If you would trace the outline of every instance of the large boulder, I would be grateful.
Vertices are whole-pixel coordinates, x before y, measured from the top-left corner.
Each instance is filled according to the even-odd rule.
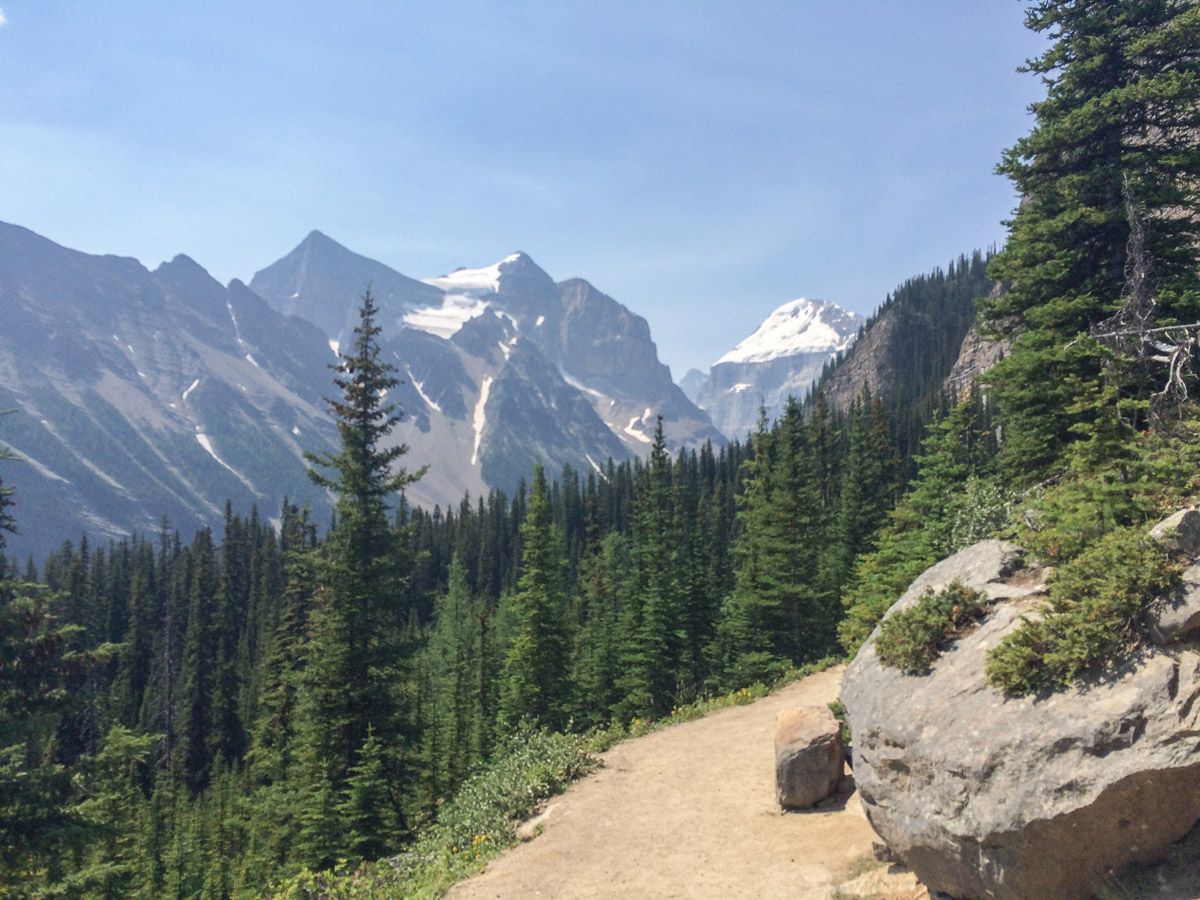
[[[843,775],[844,753],[840,724],[827,707],[803,707],[780,712],[776,720],[775,747],[777,800],[782,808],[789,809],[810,808],[835,793]]]
[[[1011,699],[985,684],[985,652],[1039,608],[1042,573],[1013,571],[1017,548],[989,541],[956,554],[926,572],[894,608],[914,602],[926,585],[936,588],[956,579],[987,594],[993,605],[981,625],[951,646],[924,676],[911,676],[881,665],[873,648],[878,631],[868,640],[846,671],[842,695],[854,741],[855,780],[868,819],[892,850],[930,888],[958,898],[1083,898],[1112,870],[1152,857],[1187,833],[1200,817],[1200,657],[1189,645],[1147,648],[1114,670],[1074,688],[1039,697]]]

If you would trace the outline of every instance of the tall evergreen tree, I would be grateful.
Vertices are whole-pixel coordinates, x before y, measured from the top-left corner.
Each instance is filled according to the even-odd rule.
[[[511,728],[525,719],[552,727],[561,727],[564,723],[569,690],[567,665],[569,649],[564,617],[563,572],[561,535],[552,520],[548,486],[542,466],[535,467],[526,518],[521,530],[523,540],[522,569],[516,592],[511,596],[510,607],[513,620],[513,634],[504,662],[500,701],[500,717]]]
[[[348,852],[347,836],[337,819],[338,798],[348,787],[370,735],[381,745],[390,797],[398,797],[417,748],[410,709],[404,586],[410,567],[404,535],[392,527],[391,512],[397,494],[418,477],[397,466],[407,449],[403,444],[383,445],[401,415],[396,404],[384,401],[387,393],[398,385],[394,367],[382,360],[374,299],[369,290],[364,294],[350,354],[341,356],[334,381],[343,396],[329,401],[342,443],[337,453],[309,454],[310,462],[332,474],[309,470],[314,482],[336,493],[336,525],[312,562],[317,588],[297,706],[297,734],[305,767],[306,789],[314,805],[306,822],[305,841],[309,862],[329,864],[332,853]]]
[[[1115,414],[1118,399],[1127,440],[1144,424],[1148,385],[1108,364],[1111,355],[1087,333],[1121,306],[1131,229],[1128,199],[1140,206],[1145,224],[1145,253],[1152,259],[1158,323],[1194,323],[1200,316],[1200,263],[1194,250],[1200,235],[1200,138],[1200,7],[1191,0],[1129,0],[1117,3],[1038,0],[1026,12],[1027,26],[1054,39],[1050,47],[1024,69],[1041,76],[1047,87],[1046,99],[1034,104],[1035,128],[1006,152],[997,171],[1009,177],[1022,196],[1005,249],[992,261],[991,274],[1008,288],[987,307],[993,329],[1013,338],[1012,352],[992,374],[1005,425],[1001,460],[1010,479],[1029,485],[1060,469],[1065,448]],[[1106,380],[1117,387],[1116,399],[1101,387]]]

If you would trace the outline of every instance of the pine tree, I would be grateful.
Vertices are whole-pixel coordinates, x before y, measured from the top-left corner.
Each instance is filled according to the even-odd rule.
[[[917,457],[918,473],[908,492],[891,512],[889,520],[878,536],[877,548],[859,558],[843,599],[847,613],[838,627],[840,640],[847,651],[853,653],[869,634],[885,612],[920,573],[941,558],[960,548],[955,542],[955,524],[963,514],[975,512],[965,507],[972,499],[963,490],[971,479],[989,475],[996,455],[994,435],[982,420],[982,404],[976,395],[957,404],[943,419],[933,423]]]
[[[678,548],[671,489],[671,460],[666,451],[662,420],[659,415],[648,462],[641,470],[636,500],[632,547],[636,577],[636,588],[623,609],[621,622],[622,642],[620,687],[625,695],[619,706],[620,718],[660,716],[670,711],[675,700],[682,637],[679,618]]]
[[[485,749],[478,744],[481,732],[478,720],[483,716],[479,673],[482,662],[480,625],[487,612],[468,589],[465,571],[456,553],[450,563],[448,589],[435,603],[433,627],[425,653],[426,675],[430,683],[425,730],[434,797],[443,797],[463,780],[472,767],[481,760]]]
[[[340,358],[335,381],[343,397],[328,402],[336,420],[341,443],[338,453],[309,454],[310,461],[333,474],[310,470],[314,482],[336,493],[336,526],[312,561],[317,587],[298,698],[296,732],[303,760],[305,789],[312,803],[303,832],[306,858],[313,862],[329,862],[331,853],[346,853],[348,836],[337,821],[337,803],[358,764],[369,735],[374,734],[387,755],[384,767],[393,792],[399,796],[417,748],[410,709],[410,681],[403,585],[411,568],[404,534],[392,527],[390,501],[418,476],[396,467],[408,448],[383,444],[400,417],[397,405],[385,403],[386,393],[399,385],[392,366],[381,359],[375,301],[368,290],[363,298],[351,353]]]
[[[523,541],[521,575],[510,603],[514,632],[504,660],[500,702],[500,717],[511,729],[525,719],[551,727],[561,727],[564,723],[568,695],[567,668],[570,647],[564,621],[562,554],[561,537],[551,518],[549,489],[543,468],[537,465],[526,517],[521,529]]]
[[[1130,224],[1126,199],[1131,199],[1144,211],[1146,252],[1152,259],[1158,321],[1192,323],[1200,316],[1200,264],[1194,249],[1200,236],[1200,139],[1200,8],[1189,0],[1130,0],[1118,3],[1081,3],[1070,0],[1039,0],[1027,10],[1027,26],[1054,38],[1049,50],[1027,63],[1026,70],[1041,76],[1047,87],[1046,99],[1034,104],[1035,127],[1006,153],[997,171],[1008,176],[1024,199],[1011,220],[1008,245],[992,262],[991,274],[1008,288],[987,307],[993,329],[1014,338],[1012,352],[992,374],[1004,421],[1003,467],[1013,481],[1030,485],[1061,469],[1064,450],[1113,413],[1101,385],[1105,380],[1117,384],[1129,440],[1144,424],[1148,385],[1108,364],[1111,355],[1087,333],[1117,310],[1125,283]]]
[[[182,664],[180,672],[179,716],[176,770],[194,798],[207,787],[212,773],[212,761],[209,754],[209,737],[212,726],[212,664],[216,654],[213,616],[216,590],[216,570],[211,532],[203,528],[198,534],[189,555],[192,561],[187,624],[184,640]]]

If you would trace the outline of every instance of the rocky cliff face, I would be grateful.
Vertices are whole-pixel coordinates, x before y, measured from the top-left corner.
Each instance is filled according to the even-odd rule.
[[[960,398],[966,396],[980,377],[988,371],[1008,353],[1011,345],[1006,341],[995,341],[986,339],[981,336],[978,326],[972,326],[965,336],[958,356],[945,382],[945,392],[951,396]]]
[[[881,313],[863,333],[852,349],[843,356],[829,378],[821,385],[821,393],[830,408],[845,411],[868,390],[874,397],[887,394],[895,380],[895,367],[892,350],[898,329],[899,314],[889,310]]]

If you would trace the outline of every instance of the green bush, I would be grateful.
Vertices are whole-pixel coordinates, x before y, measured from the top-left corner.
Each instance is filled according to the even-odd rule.
[[[900,669],[909,674],[924,673],[947,646],[980,620],[987,612],[986,596],[955,581],[941,592],[926,591],[913,606],[895,613],[883,622],[875,647],[878,657],[884,665]]]
[[[1179,577],[1160,546],[1145,537],[1143,527],[1124,527],[1109,532],[1058,569],[1049,587],[1048,605],[1039,620],[1027,620],[988,652],[986,667],[989,683],[1011,695],[1023,695],[1068,686],[1082,675],[1102,669],[1142,639],[1142,612],[1151,601],[1170,592]]]

